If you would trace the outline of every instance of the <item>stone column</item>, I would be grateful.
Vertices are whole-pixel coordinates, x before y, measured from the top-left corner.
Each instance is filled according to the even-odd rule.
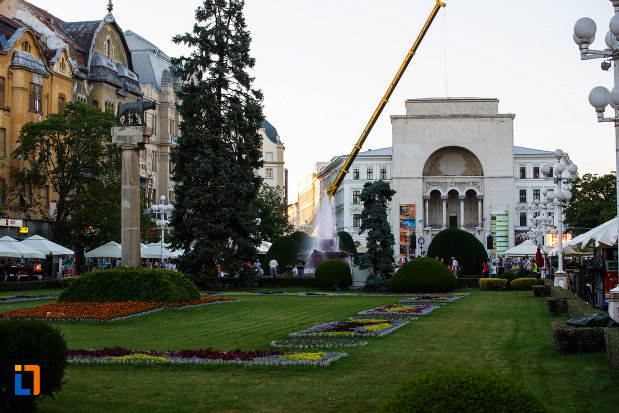
[[[139,267],[141,258],[140,247],[140,196],[139,151],[144,149],[144,144],[148,142],[149,135],[148,130],[145,126],[117,126],[112,129],[112,142],[117,144],[121,149],[122,156],[121,221],[121,242],[122,248],[121,257],[122,265],[126,267]]]
[[[447,197],[446,195],[442,195],[441,197],[442,203],[443,223],[442,227],[444,230],[447,226]]]
[[[429,226],[429,196],[424,194],[423,198],[424,202],[423,221],[422,229],[425,227]]]
[[[478,195],[477,197],[478,205],[478,222],[480,223],[479,226],[482,227],[484,226],[483,217],[483,211],[482,206],[483,196]]]
[[[459,197],[460,207],[460,229],[464,229],[465,220],[464,219],[464,206],[465,196],[460,195]]]

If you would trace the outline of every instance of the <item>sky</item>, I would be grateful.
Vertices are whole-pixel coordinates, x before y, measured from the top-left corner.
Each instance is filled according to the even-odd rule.
[[[593,18],[599,27],[593,49],[606,49],[604,39],[613,10],[610,0],[445,0],[447,6],[441,10],[363,147],[363,151],[391,146],[391,115],[404,115],[406,99],[433,97],[478,97],[499,99],[499,113],[514,113],[514,145],[552,151],[559,148],[567,152],[581,173],[605,174],[616,170],[615,142],[613,123],[598,123],[595,112],[588,102],[589,90],[600,85],[613,89],[613,73],[600,70],[601,59],[581,61],[578,48],[572,39],[574,22],[581,17]],[[316,162],[328,161],[335,156],[349,154],[435,5],[434,0],[247,0],[243,11],[252,37],[251,54],[256,60],[254,86],[262,90],[265,117],[276,128],[285,146],[285,166],[289,171],[289,203],[296,202],[298,184],[315,169]],[[152,42],[171,57],[188,53],[186,48],[170,41],[174,35],[191,31],[200,0],[115,0],[113,11],[116,21],[123,30],[132,30]],[[34,4],[66,21],[98,20],[106,15],[107,0],[30,0]]]

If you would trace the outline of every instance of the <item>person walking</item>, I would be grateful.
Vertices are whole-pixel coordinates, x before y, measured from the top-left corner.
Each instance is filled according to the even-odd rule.
[[[297,273],[300,278],[304,277],[304,269],[306,265],[306,262],[304,261],[302,256],[299,256],[296,265]]]
[[[457,278],[458,274],[458,261],[454,258],[456,257],[451,257],[452,260],[451,269],[455,277],[456,276]]]
[[[270,274],[272,277],[276,277],[277,275],[278,262],[274,258],[269,262]]]

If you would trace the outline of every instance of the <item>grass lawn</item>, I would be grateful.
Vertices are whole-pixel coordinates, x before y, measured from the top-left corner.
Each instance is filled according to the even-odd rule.
[[[619,376],[610,372],[605,354],[561,356],[553,351],[550,324],[554,319],[547,312],[544,298],[534,298],[531,292],[499,292],[471,290],[471,294],[423,316],[384,338],[369,339],[369,346],[344,349],[350,355],[327,368],[193,367],[170,367],[68,366],[65,376],[66,384],[55,399],[44,399],[39,406],[40,412],[71,412],[75,411],[188,412],[202,411],[253,412],[372,412],[406,378],[424,370],[448,368],[464,369],[487,368],[506,374],[524,383],[555,412],[604,412],[617,411]],[[168,309],[144,316],[112,323],[56,322],[71,348],[99,348],[106,346],[151,349],[191,349],[210,347],[222,350],[268,348],[270,341],[321,322],[342,320],[360,311],[397,302],[399,297],[299,297],[261,295],[238,297],[242,302],[221,304],[182,310]],[[7,311],[7,304],[0,306],[0,311]]]

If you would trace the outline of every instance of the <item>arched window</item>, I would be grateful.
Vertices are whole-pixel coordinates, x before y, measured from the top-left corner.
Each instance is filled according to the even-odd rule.
[[[95,108],[99,108],[99,104],[97,100],[93,100],[92,102],[92,106],[97,107]]]
[[[22,44],[22,51],[29,53],[31,52],[31,47],[28,41],[24,41]]]
[[[113,48],[111,40],[112,39],[108,36],[105,41],[105,55],[109,60],[113,59]]]
[[[63,94],[59,94],[58,97],[58,113],[62,112],[64,109],[66,99],[64,95]]]

